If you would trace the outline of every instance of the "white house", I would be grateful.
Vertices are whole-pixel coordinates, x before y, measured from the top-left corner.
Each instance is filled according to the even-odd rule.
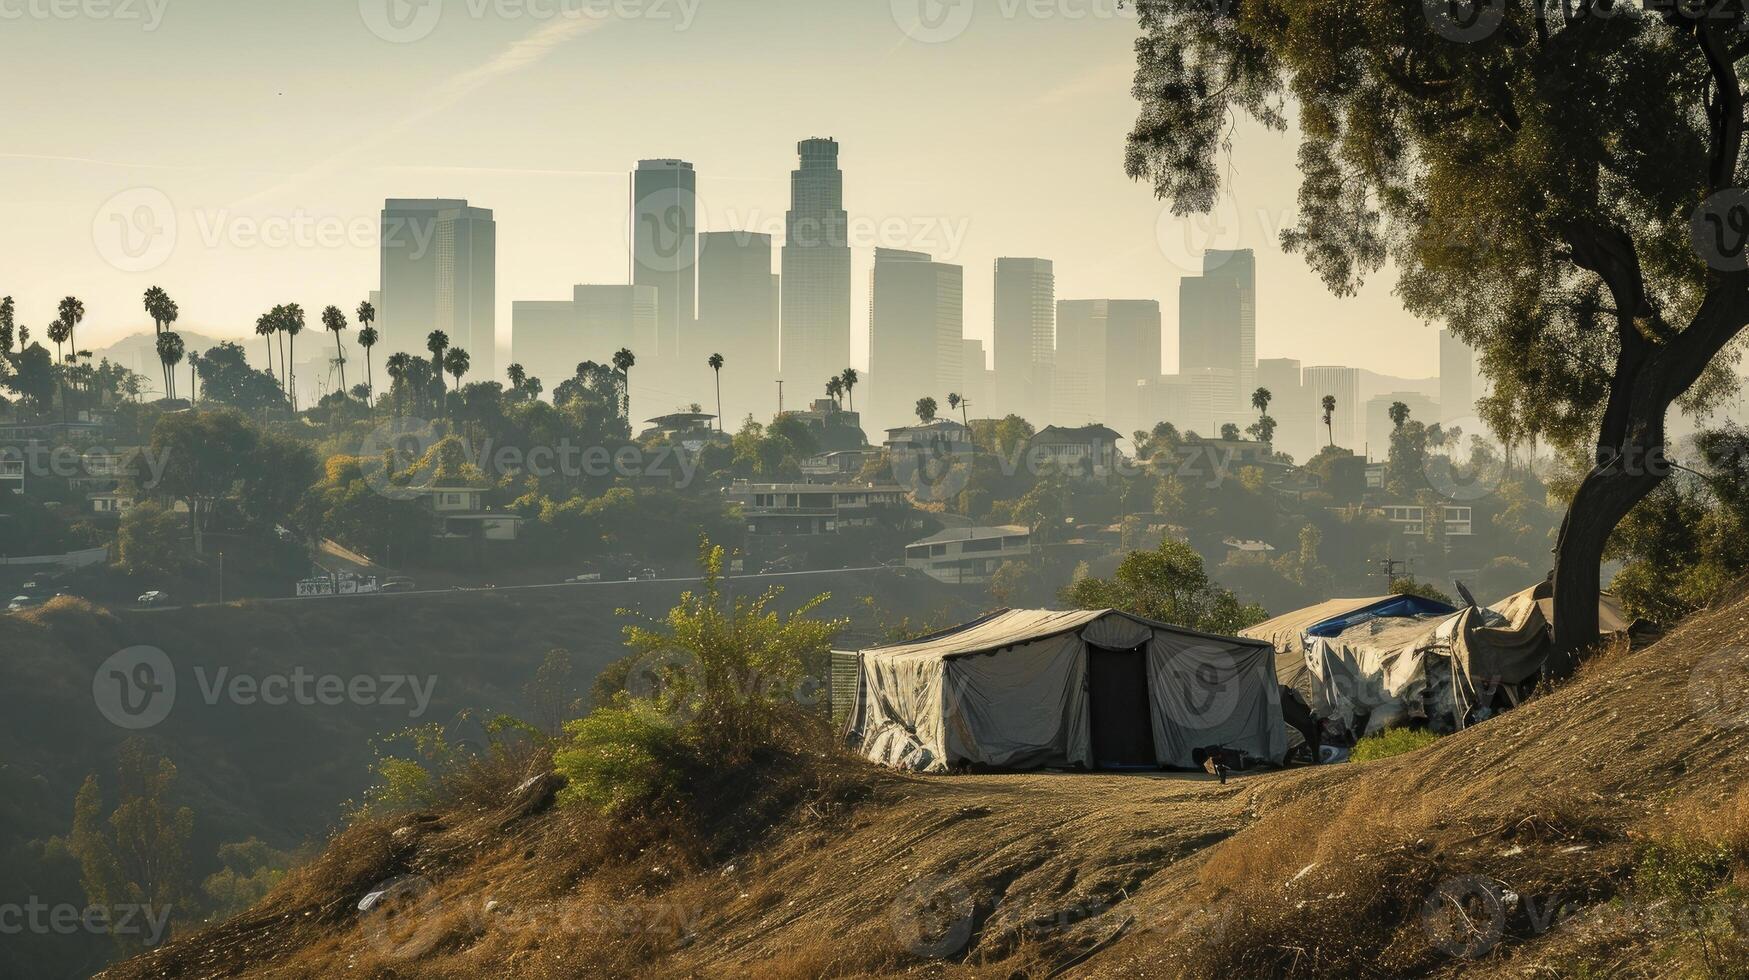
[[[1011,526],[952,528],[911,544],[906,549],[906,566],[924,572],[939,581],[950,584],[985,584],[1005,561],[1029,559],[1033,552],[1029,529],[1023,526]]]

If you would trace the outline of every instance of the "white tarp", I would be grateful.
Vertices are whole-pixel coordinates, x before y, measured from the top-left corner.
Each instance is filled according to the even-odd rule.
[[[1220,746],[1279,763],[1287,749],[1271,648],[1263,642],[1197,633],[1108,610],[1013,610],[907,643],[868,649],[861,655],[861,678],[847,730],[866,757],[883,764],[921,771],[941,771],[964,763],[1009,768],[1094,765],[1088,666],[1088,649],[1143,650],[1146,664],[1150,725],[1158,764],[1193,768],[1195,750]]]

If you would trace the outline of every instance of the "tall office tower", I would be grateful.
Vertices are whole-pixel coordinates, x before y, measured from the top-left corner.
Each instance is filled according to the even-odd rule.
[[[1250,249],[1232,250],[1210,250],[1204,253],[1203,277],[1232,280],[1237,287],[1239,308],[1236,338],[1236,365],[1213,365],[1219,367],[1232,367],[1236,370],[1240,394],[1247,401],[1256,387],[1256,265],[1254,252]]]
[[[632,285],[576,285],[572,291],[577,318],[578,352],[575,362],[594,361],[602,364],[610,363],[615,352],[624,347],[636,352],[654,349],[659,327],[659,293],[655,287]]]
[[[1439,335],[1440,389],[1439,405],[1442,422],[1459,421],[1476,415],[1475,371],[1473,351],[1450,330],[1441,330]]]
[[[1365,408],[1365,451],[1372,461],[1388,461],[1394,427],[1389,414],[1392,405],[1401,401],[1410,411],[1410,419],[1428,426],[1438,421],[1441,407],[1431,398],[1419,392],[1396,391],[1379,395],[1367,401]]]
[[[911,417],[917,399],[933,396],[944,418],[947,414],[947,396],[958,390],[963,379],[963,269],[959,266],[935,262],[925,253],[877,247],[871,279],[870,304],[870,371],[874,379],[869,416],[877,430],[903,424]],[[809,384],[786,373],[786,381],[800,384],[805,392]],[[830,371],[817,379],[816,389],[830,377]]]
[[[1146,418],[1140,386],[1160,376],[1162,321],[1160,305],[1156,300],[1108,300],[1107,305],[1106,365],[1104,377],[1105,417],[1100,421],[1121,433],[1128,434],[1139,428],[1151,427],[1156,420]]]
[[[843,205],[843,175],[838,166],[838,144],[830,138],[814,138],[799,143],[800,167],[791,174],[791,207],[786,218],[786,236],[781,259],[781,370],[786,381],[809,387],[850,365],[851,290],[851,253],[848,243],[848,217]]]
[[[1309,395],[1302,379],[1301,361],[1293,359],[1259,359],[1257,386],[1268,389],[1272,396],[1268,412],[1277,422],[1274,444],[1278,451],[1285,452],[1302,462],[1310,458],[1321,444],[1313,425],[1322,411],[1316,408],[1316,399]]]
[[[962,345],[961,371],[963,375],[959,393],[971,404],[970,417],[992,417],[993,407],[994,373],[988,369],[984,343],[981,339],[963,339]]]
[[[696,314],[697,216],[698,211],[696,177],[691,163],[673,159],[641,160],[631,177],[631,284],[654,287],[658,296],[658,327],[654,348],[633,352],[664,361],[678,360],[684,339],[692,333]]]
[[[1322,447],[1333,438],[1335,445],[1359,452],[1363,430],[1360,415],[1362,407],[1359,400],[1359,369],[1339,366],[1311,366],[1304,369],[1303,376],[1307,396],[1315,408],[1317,432],[1319,436],[1318,446]],[[1335,396],[1336,404],[1331,430],[1327,431],[1322,421],[1322,400],[1326,395]]]
[[[452,346],[469,351],[472,379],[495,380],[495,222],[489,209],[470,207],[465,199],[389,199],[381,212],[380,291],[377,326],[384,351],[424,354],[429,333],[442,329]]]
[[[734,429],[749,412],[763,415],[773,396],[779,367],[777,295],[773,287],[771,235],[733,231],[703,233],[699,240],[699,285],[697,342],[685,354],[688,370],[707,371],[710,354],[721,353],[726,361],[721,379],[725,430]],[[708,374],[699,375],[714,385],[717,379]]]
[[[1205,369],[1232,372],[1236,392],[1240,383],[1240,349],[1239,340],[1242,309],[1239,285],[1233,277],[1217,276],[1185,277],[1180,280],[1179,313],[1179,353],[1180,371],[1187,374]],[[1217,411],[1238,407],[1216,406]]]
[[[542,379],[544,392],[551,393],[557,384],[573,375],[577,364],[592,357],[586,350],[580,335],[575,301],[569,299],[560,301],[515,301],[512,305],[511,362],[522,366],[528,376]]]
[[[1064,300],[1057,303],[1056,326],[1057,341],[1050,418],[1033,422],[1040,429],[1045,425],[1078,426],[1096,423],[1105,424],[1108,403],[1106,397],[1110,307],[1109,300]]]
[[[1046,424],[1048,384],[1039,367],[1048,367],[1054,358],[1056,313],[1054,271],[1052,260],[1033,258],[998,258],[995,265],[994,330],[993,335],[996,383],[994,402],[986,407],[987,414],[996,418],[1015,413],[1027,418],[1041,428]]]

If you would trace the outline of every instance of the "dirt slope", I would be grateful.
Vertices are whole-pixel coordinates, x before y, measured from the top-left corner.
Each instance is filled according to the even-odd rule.
[[[1567,687],[1421,751],[1381,762],[1246,776],[1223,786],[1206,777],[1035,774],[922,779],[860,772],[871,791],[852,805],[830,792],[803,793],[788,822],[742,851],[690,866],[659,839],[604,842],[592,818],[531,799],[352,828],[314,868],[248,916],[114,969],[111,976],[810,976],[883,974],[1025,976],[1682,976],[1689,961],[1670,958],[1687,936],[1666,902],[1635,918],[1618,911],[1649,901],[1634,871],[1648,847],[1696,815],[1749,829],[1740,791],[1749,761],[1749,601],[1693,617],[1658,645],[1601,659]],[[410,894],[367,915],[355,906],[376,885],[406,875],[417,884]],[[1472,915],[1467,930],[1436,914],[1460,906]]]

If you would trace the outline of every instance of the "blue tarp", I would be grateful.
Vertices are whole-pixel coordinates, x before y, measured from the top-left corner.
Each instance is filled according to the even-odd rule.
[[[1307,636],[1327,638],[1337,636],[1347,629],[1375,618],[1450,615],[1457,611],[1454,607],[1438,601],[1411,595],[1403,595],[1382,600],[1370,606],[1313,625],[1305,631]]]

